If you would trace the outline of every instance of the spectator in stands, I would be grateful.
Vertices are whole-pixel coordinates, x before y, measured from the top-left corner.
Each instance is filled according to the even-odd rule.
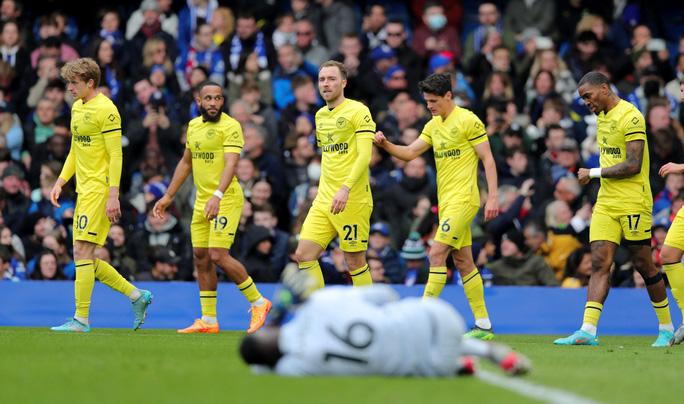
[[[527,106],[531,121],[536,122],[541,117],[544,103],[547,99],[560,96],[555,91],[556,84],[554,74],[547,70],[539,70],[532,80],[532,87],[527,94]]]
[[[49,56],[54,57],[63,62],[66,62],[77,59],[79,55],[77,51],[69,45],[65,43],[57,36],[56,30],[53,35],[41,38],[40,46],[33,51],[30,55],[31,67],[35,69],[41,56]]]
[[[260,67],[258,54],[252,51],[243,62],[242,58],[237,69],[229,71],[227,75],[228,83],[228,100],[234,100],[240,97],[240,89],[243,84],[248,81],[254,81],[259,84],[261,101],[271,106],[273,105],[272,86],[272,74],[268,67]]]
[[[27,69],[30,65],[30,56],[25,46],[17,20],[9,20],[3,23],[0,33],[0,52],[1,60],[12,66],[15,76],[10,88],[14,90],[18,89],[21,81],[27,73]]]
[[[270,232],[272,245],[270,256],[271,267],[275,275],[279,278],[282,271],[289,261],[288,250],[289,235],[278,227],[278,220],[274,208],[268,204],[254,207],[252,219],[254,226],[260,226],[266,228]]]
[[[215,10],[218,8],[218,0],[189,0],[179,13],[178,37],[178,41],[181,51],[184,51],[194,40],[197,32],[196,28],[203,23],[209,23]]]
[[[178,46],[173,36],[162,30],[161,15],[161,9],[156,0],[144,0],[140,9],[143,14],[143,23],[138,31],[130,40],[130,45],[131,59],[135,60],[143,53],[143,65],[148,69],[155,64],[165,65],[166,74],[173,72],[173,65],[168,65],[170,61],[175,59],[178,54]],[[146,73],[142,73],[138,72],[136,78],[146,76]],[[152,39],[155,39],[150,46],[148,42]],[[160,47],[160,42],[164,43],[165,47]],[[188,41],[184,46],[190,46]]]
[[[32,148],[30,154],[27,153],[24,159],[24,164],[28,163],[29,167],[29,173],[28,178],[30,183],[36,185],[39,183],[40,169],[41,163],[54,160],[61,162],[65,161],[68,151],[68,143],[70,140],[69,123],[67,118],[63,117],[55,120],[54,127],[54,134],[48,138],[46,142],[37,145]]]
[[[356,32],[356,18],[353,10],[348,4],[343,1],[337,0],[315,0],[321,6],[320,10],[319,25],[317,32],[322,34],[320,38],[327,49],[338,49],[340,41],[343,35],[352,32]]]
[[[507,47],[511,47],[514,43],[514,39],[509,35],[503,31],[503,22],[501,18],[501,14],[496,4],[489,2],[484,2],[479,5],[478,10],[478,25],[467,37],[464,44],[462,60],[464,66],[467,66],[476,55],[480,53],[483,46],[489,30],[493,28],[497,32],[501,35]]]
[[[285,44],[295,45],[297,38],[295,24],[295,18],[293,14],[289,13],[284,13],[276,18],[275,24],[275,28],[272,35],[272,41],[274,48],[278,49]]]
[[[371,67],[363,51],[363,47],[361,41],[354,32],[343,35],[336,53],[330,59],[342,62],[347,70],[347,85],[345,88],[345,93],[347,97],[357,99],[361,97],[363,85],[368,84],[362,81],[362,78]]]
[[[250,199],[251,195],[251,191],[254,184],[258,181],[260,174],[253,160],[243,157],[238,160],[238,162],[235,175],[243,191],[243,193],[246,199]]]
[[[330,52],[326,48],[319,44],[316,35],[314,24],[308,20],[300,20],[295,23],[295,29],[296,39],[294,45],[300,53],[305,61],[317,67],[327,60],[329,59]]]
[[[385,112],[378,114],[377,120],[379,129],[393,142],[401,141],[400,138],[404,130],[408,128],[422,129],[425,122],[424,112],[415,100],[405,91],[397,91],[391,99]]]
[[[577,143],[574,139],[566,138],[563,141],[557,155],[556,163],[551,168],[551,181],[554,183],[563,177],[570,176],[574,176],[577,172],[579,168],[583,167],[580,157]]]
[[[129,118],[125,133],[130,143],[126,148],[129,165],[138,165],[142,158],[144,151],[148,148],[159,149],[164,157],[165,163],[172,167],[179,158],[182,145],[179,141],[180,135],[180,125],[170,113],[170,109],[163,97],[152,85],[148,80],[144,79],[134,84],[134,89],[139,106],[138,114]]]
[[[661,191],[654,197],[653,206],[653,212],[654,216],[658,216],[662,212],[669,212],[670,208],[671,208],[674,197],[680,193],[684,187],[684,175],[676,172],[671,172],[665,178],[665,185],[662,191]]]
[[[210,21],[210,24],[212,28],[213,36],[212,36],[214,43],[217,47],[221,47],[223,44],[230,36],[233,32],[235,27],[235,18],[231,9],[227,7],[218,7],[212,14]]]
[[[582,31],[577,34],[573,42],[572,48],[567,57],[566,61],[575,81],[579,81],[583,75],[592,69],[592,68],[600,59],[598,39],[595,33],[591,31]]]
[[[390,279],[386,276],[386,272],[382,260],[368,252],[367,257],[367,261],[369,268],[373,284],[386,283],[391,283]]]
[[[75,279],[75,263],[69,252],[69,246],[67,245],[66,232],[65,228],[62,226],[58,226],[55,230],[45,236],[42,242],[42,246],[50,251],[55,255],[59,269],[67,279]],[[27,269],[32,275],[35,271],[35,269],[39,262],[40,261],[35,259],[27,264]]]
[[[366,49],[372,49],[385,43],[386,43],[387,35],[386,29],[387,17],[385,11],[385,7],[381,4],[377,3],[366,6],[361,27],[361,35],[363,44]]]
[[[266,136],[263,127],[252,124],[243,125],[243,133],[245,141],[243,150],[244,156],[252,160],[255,164],[262,176],[268,179],[273,188],[273,192],[276,200],[282,200],[285,196],[285,191],[286,183],[284,175],[284,168],[279,158],[269,152],[265,148],[265,142]]]
[[[434,173],[428,173],[426,161],[422,156],[418,157],[406,163],[403,169],[401,177],[395,185],[389,187],[379,198],[381,203],[377,204],[381,207],[383,214],[382,216],[387,220],[392,230],[392,245],[399,245],[409,235],[412,218],[412,209],[416,204],[420,196],[425,195],[434,195],[436,191],[436,183],[434,179]]]
[[[30,279],[35,280],[61,280],[66,279],[57,263],[56,255],[51,250],[43,250],[36,258],[36,266],[34,270],[31,274]]]
[[[17,165],[11,164],[4,169],[2,173],[2,188],[4,191],[4,207],[2,211],[4,222],[14,233],[19,233],[27,214],[30,204],[30,200],[27,195],[28,193],[27,184],[24,180],[25,176],[24,171]]]
[[[124,72],[116,58],[116,53],[111,42],[105,39],[96,39],[93,44],[93,49],[92,56],[99,65],[101,72],[101,83],[106,84],[110,91],[110,99],[116,103],[121,105],[122,99],[121,95],[123,90],[125,78]]]
[[[396,19],[390,19],[387,23],[385,28],[386,36],[385,42],[394,52],[397,58],[397,62],[406,69],[407,79],[409,83],[417,83],[422,77],[423,65],[423,61],[413,49],[407,45],[407,41],[406,30],[403,21]]]
[[[558,280],[562,281],[566,262],[570,253],[581,246],[581,244],[576,237],[577,233],[571,224],[573,217],[573,213],[567,203],[560,201],[554,201],[546,206],[545,224],[548,231],[545,244],[542,248],[544,257],[547,263],[554,272]]]
[[[505,30],[511,33],[515,38],[519,40],[522,33],[526,28],[536,28],[542,35],[549,36],[553,36],[556,32],[555,20],[556,16],[556,6],[554,0],[535,0],[531,1],[519,0],[511,0],[507,5],[504,15],[504,26]]]
[[[513,229],[506,232],[502,238],[501,245],[501,258],[491,263],[487,264],[487,268],[493,275],[493,285],[516,286],[558,286],[559,282],[552,271],[543,258],[530,252],[525,245],[523,237],[518,230]]]
[[[498,192],[500,213],[497,217],[486,224],[486,229],[495,245],[498,245],[503,235],[510,229],[514,227],[516,222],[520,223],[521,210],[524,204],[529,205],[530,198],[535,194],[533,179],[527,179],[518,189],[511,185],[500,185]]]
[[[380,222],[376,222],[370,228],[368,244],[368,253],[382,261],[385,276],[389,279],[391,283],[402,283],[403,281],[405,272],[400,261],[398,252],[391,245],[390,240],[390,228],[386,223]]]
[[[564,275],[561,286],[564,288],[574,288],[585,287],[588,285],[590,276],[592,272],[591,253],[589,246],[582,246],[571,253],[568,257],[566,264]]]
[[[256,59],[256,65],[259,71],[268,69],[273,65],[274,53],[270,39],[258,28],[255,16],[250,13],[242,11],[237,17],[236,28],[235,32],[230,39],[224,42],[222,51],[226,62],[226,68],[230,71],[239,72],[242,61],[247,59],[254,52]]]
[[[162,218],[155,218],[152,211],[154,201],[148,204],[148,210],[146,218],[141,229],[136,231],[131,235],[130,244],[136,247],[131,251],[131,255],[138,264],[138,271],[143,272],[151,270],[150,266],[154,265],[154,257],[158,249],[174,252],[185,273],[179,274],[179,278],[184,279],[188,278],[187,270],[190,266],[191,249],[188,235],[186,234],[177,217],[171,214],[167,214]]]
[[[190,88],[190,77],[194,68],[201,65],[205,67],[209,74],[209,80],[223,86],[225,81],[225,65],[222,53],[214,43],[212,29],[208,23],[201,23],[196,26],[193,40],[189,47],[181,53],[179,58],[176,63],[176,70],[181,90],[186,91]]]
[[[9,272],[15,279],[25,279],[28,274],[26,273],[25,258],[25,251],[21,239],[11,231],[11,229],[3,224],[0,224],[0,250],[6,249],[8,255],[7,262],[9,266]],[[0,279],[2,279],[1,274]]]
[[[403,262],[403,283],[408,286],[416,284],[425,284],[429,275],[429,263],[427,259],[427,255],[424,244],[418,232],[412,232],[405,241],[400,252],[400,257]]]
[[[554,49],[544,49],[538,51],[536,55],[533,63],[530,69],[529,78],[526,84],[526,91],[531,91],[533,84],[532,78],[536,77],[540,71],[545,70],[552,73],[555,81],[555,92],[561,95],[564,101],[568,104],[572,102],[575,91],[576,92],[577,86],[572,74],[565,63]]]
[[[3,101],[0,101],[0,137],[5,148],[9,149],[13,160],[17,161],[21,160],[21,153],[24,136],[23,130],[19,118],[14,112],[10,105]]]
[[[63,192],[60,199],[60,208],[53,206],[50,200],[50,192],[60,173],[62,168],[62,163],[58,161],[53,160],[51,161],[46,161],[41,164],[39,186],[31,193],[31,204],[28,211],[28,215],[39,211],[42,216],[51,217],[59,223],[64,225],[64,219],[73,217],[73,210],[75,207],[75,203],[71,193],[68,189]]]
[[[507,149],[505,153],[505,161],[500,166],[499,171],[500,175],[499,179],[499,183],[512,185],[519,188],[527,178],[534,178],[533,171],[530,166],[527,152],[520,146]]]
[[[160,15],[161,29],[174,38],[178,38],[178,25],[179,23],[178,16],[171,10],[172,0],[142,0],[140,8],[134,11],[128,19],[126,25],[126,39],[131,40],[139,31],[143,25],[145,20],[145,11],[153,7],[151,2],[156,2]]]
[[[245,266],[248,273],[255,282],[276,282],[279,278],[279,273],[274,266],[272,262],[273,258],[273,238],[272,234],[267,228],[257,225],[252,225],[246,232],[244,236],[244,252],[241,261]]]
[[[240,100],[244,102],[250,115],[250,122],[264,127],[270,136],[274,136],[278,131],[278,124],[274,109],[261,98],[261,86],[255,80],[247,79],[240,87]],[[281,151],[280,146],[277,151]]]
[[[456,57],[460,57],[460,40],[458,31],[454,26],[448,25],[444,7],[441,2],[433,1],[426,1],[423,7],[422,20],[423,24],[415,29],[413,41],[413,48],[420,57],[429,58],[432,54],[444,51],[451,51]]]
[[[320,106],[320,101],[314,83],[310,77],[306,76],[297,76],[292,79],[291,85],[294,96],[294,100],[283,110],[281,114],[278,132],[279,136],[279,145],[283,145],[283,139],[291,132],[297,129],[299,118],[303,118],[308,121],[311,128],[307,131],[302,131],[301,134],[308,135],[313,133],[313,127],[315,115]],[[299,123],[300,127],[303,124]]]
[[[112,224],[109,231],[108,238],[108,248],[110,256],[110,264],[115,267],[122,276],[127,279],[133,279],[137,273],[137,263],[128,250],[126,233],[123,227],[118,224]],[[137,248],[137,246],[133,246],[133,248]]]
[[[175,253],[173,249],[168,249],[160,247],[156,247],[152,253],[149,263],[145,263],[146,270],[139,272],[136,277],[136,280],[141,281],[163,281],[186,280],[179,276],[179,270],[178,266],[181,265],[181,260]]]
[[[33,108],[36,107],[38,101],[44,96],[45,90],[49,82],[59,79],[58,61],[56,57],[50,56],[42,56],[39,60],[35,71],[36,79],[30,87],[29,85],[28,96],[26,103],[29,108]]]
[[[291,193],[296,187],[309,181],[308,170],[308,166],[315,154],[313,146],[307,135],[296,132],[288,135],[285,140],[284,148],[288,151],[285,162],[285,176],[287,183],[289,193]]]
[[[100,30],[95,38],[95,42],[98,39],[105,40],[111,45],[112,49],[116,54],[119,61],[124,55],[123,50],[123,46],[125,42],[125,37],[120,28],[121,21],[118,12],[112,9],[104,9],[99,12],[100,22]]]
[[[278,64],[273,71],[273,77],[272,81],[274,102],[277,110],[283,111],[289,104],[295,100],[294,91],[292,83],[295,78],[299,76],[306,76],[312,80],[317,80],[318,68],[302,59],[302,56],[294,46],[287,44],[278,49]]]
[[[273,193],[271,184],[266,180],[262,178],[253,185],[252,189],[252,193],[250,201],[254,209],[259,206],[264,206],[272,203],[272,199]]]

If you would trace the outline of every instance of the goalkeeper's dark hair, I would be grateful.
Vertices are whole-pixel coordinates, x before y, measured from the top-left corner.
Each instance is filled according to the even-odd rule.
[[[597,71],[590,71],[583,76],[578,84],[578,88],[584,85],[599,86],[604,84],[610,86],[610,82],[608,78],[603,74]]]
[[[433,94],[441,97],[452,90],[451,85],[451,76],[447,73],[442,73],[438,74],[432,74],[425,79],[419,82],[418,85],[419,91],[423,93]]]
[[[254,365],[262,365],[274,368],[279,360],[282,356],[282,352],[279,350],[278,343],[279,329],[274,327],[266,327],[256,333],[248,335],[243,339],[239,349],[240,355],[247,364]]]

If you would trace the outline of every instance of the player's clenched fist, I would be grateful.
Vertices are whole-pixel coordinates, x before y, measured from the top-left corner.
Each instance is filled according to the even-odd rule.
[[[386,139],[382,131],[377,131],[374,138],[374,142],[377,146],[381,147],[383,146]]]
[[[590,175],[590,170],[586,168],[580,168],[578,171],[578,180],[581,185],[585,185],[589,183],[591,178],[590,179],[589,173]]]

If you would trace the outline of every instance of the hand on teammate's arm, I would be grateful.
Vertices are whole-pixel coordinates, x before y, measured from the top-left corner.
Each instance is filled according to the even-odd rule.
[[[659,176],[664,177],[671,173],[684,173],[684,164],[678,164],[670,162],[661,167],[659,171]]]
[[[431,145],[419,138],[414,141],[408,146],[396,145],[386,139],[386,138],[382,131],[377,131],[373,142],[379,147],[385,150],[393,156],[405,161],[410,161],[421,155],[429,149],[430,149]]]

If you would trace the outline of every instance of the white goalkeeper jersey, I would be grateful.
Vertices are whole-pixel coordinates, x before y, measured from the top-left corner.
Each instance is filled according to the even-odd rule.
[[[463,320],[449,304],[437,299],[408,298],[400,301],[398,295],[390,286],[379,285],[368,287],[355,288],[345,287],[327,287],[317,292],[297,311],[291,321],[282,326],[279,341],[279,347],[284,356],[278,361],[275,372],[285,375],[351,375],[376,374],[400,376],[453,376],[459,367],[459,359],[461,352],[461,338],[465,329]]]

